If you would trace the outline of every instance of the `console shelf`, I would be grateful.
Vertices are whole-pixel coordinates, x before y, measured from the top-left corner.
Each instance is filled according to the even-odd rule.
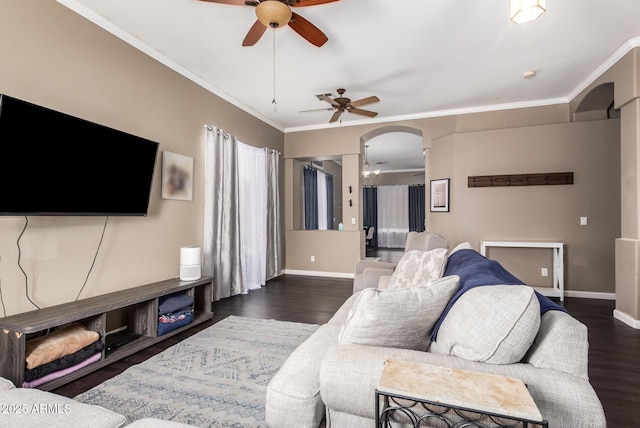
[[[52,390],[192,327],[213,318],[212,302],[213,286],[211,277],[204,277],[195,281],[183,281],[175,278],[50,307],[2,318],[0,318],[0,376],[9,379],[17,386],[23,385],[25,365],[25,345],[28,338],[45,333],[50,330],[76,322],[100,334],[100,340],[105,341],[107,313],[125,310],[128,314],[128,329],[141,335],[141,337],[107,354],[104,348],[100,360],[64,376],[38,386],[42,390]],[[193,297],[194,317],[190,324],[159,336],[157,334],[159,297],[182,291]]]

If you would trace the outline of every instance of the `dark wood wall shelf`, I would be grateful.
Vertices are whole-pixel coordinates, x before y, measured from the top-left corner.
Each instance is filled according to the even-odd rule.
[[[565,185],[574,184],[573,176],[573,172],[563,172],[559,173],[546,173],[524,174],[493,175],[477,176],[468,176],[468,187],[495,187],[518,186],[549,185]]]
[[[212,302],[213,292],[212,278],[204,277],[195,281],[183,281],[175,278],[50,307],[2,318],[0,318],[0,376],[10,380],[17,386],[22,386],[25,367],[25,346],[27,338],[76,322],[80,323],[90,330],[97,331],[104,342],[106,334],[106,317],[109,312],[124,309],[130,314],[128,318],[128,330],[141,334],[141,338],[119,348],[114,352],[108,354],[103,349],[101,359],[69,374],[38,386],[42,390],[52,390],[181,332],[193,326],[213,318]],[[181,292],[194,297],[194,320],[189,324],[160,336],[157,335],[158,313],[158,301],[159,297],[177,292]]]

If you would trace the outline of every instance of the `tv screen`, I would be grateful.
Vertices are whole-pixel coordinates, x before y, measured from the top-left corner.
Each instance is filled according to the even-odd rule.
[[[114,216],[147,216],[153,176],[158,147],[158,143],[5,95],[0,95],[0,182],[2,186],[0,193],[0,216],[55,216],[59,215],[76,216],[105,215]]]

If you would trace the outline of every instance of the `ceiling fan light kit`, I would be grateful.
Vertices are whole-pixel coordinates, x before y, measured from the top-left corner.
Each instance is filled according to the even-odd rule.
[[[257,18],[265,27],[275,28],[284,27],[291,21],[292,15],[292,11],[286,4],[276,0],[267,0],[257,4],[255,11]]]
[[[511,10],[510,19],[517,24],[522,24],[534,21],[546,11],[546,0],[511,0]]]
[[[255,11],[257,19],[249,30],[242,43],[242,46],[253,46],[263,35],[267,28],[280,28],[288,26],[310,43],[316,46],[320,47],[328,41],[327,37],[323,32],[310,22],[301,16],[291,11],[291,7],[302,7],[320,5],[340,0],[200,0],[215,3],[255,7]]]

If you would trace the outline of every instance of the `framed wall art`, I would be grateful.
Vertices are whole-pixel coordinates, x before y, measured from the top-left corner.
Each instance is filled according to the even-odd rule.
[[[430,212],[449,212],[449,203],[450,199],[449,194],[449,190],[450,178],[443,179],[431,180],[430,195]]]
[[[162,161],[162,199],[187,200],[193,200],[193,158],[175,153],[164,151]]]

